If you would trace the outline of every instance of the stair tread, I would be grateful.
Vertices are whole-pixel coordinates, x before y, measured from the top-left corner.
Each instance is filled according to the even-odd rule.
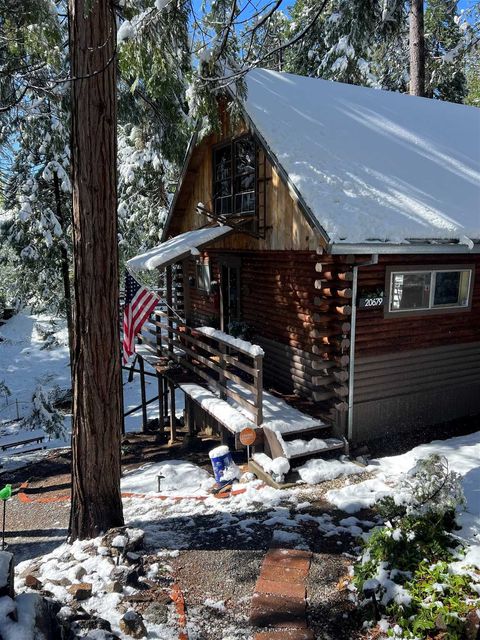
[[[343,440],[336,438],[327,438],[323,439],[317,438],[313,438],[309,440],[299,439],[288,441],[283,441],[283,447],[289,459],[313,454],[323,453],[342,448],[346,445]]]
[[[300,435],[304,433],[308,433],[313,432],[319,430],[323,430],[331,428],[331,424],[327,424],[320,422],[317,424],[309,427],[286,429],[281,431],[273,430],[283,437],[287,436]]]

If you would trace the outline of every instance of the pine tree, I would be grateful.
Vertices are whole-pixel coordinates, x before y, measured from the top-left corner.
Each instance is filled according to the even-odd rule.
[[[301,40],[298,44],[286,52],[286,70],[300,75],[311,76],[317,76],[320,64],[326,53],[326,49],[324,40],[325,16],[323,13],[312,27]],[[292,35],[301,31],[310,20],[317,6],[316,0],[296,0],[291,10],[291,19],[290,30]]]
[[[120,490],[120,446],[122,417],[119,318],[119,279],[117,242],[116,127],[116,66],[115,62],[116,28],[110,0],[69,0],[71,74],[75,79],[72,89],[72,139],[73,246],[75,291],[72,371],[73,389],[72,468],[72,499],[69,532],[72,540],[93,537],[110,528],[124,524]]]
[[[269,18],[255,28],[251,35],[246,37],[244,42],[245,58],[252,61],[261,60],[261,67],[278,71],[286,71],[286,53],[281,47],[282,43],[288,40],[290,33],[290,22],[286,15],[283,11],[277,11]],[[252,24],[248,24],[245,33],[255,27],[255,22]],[[269,56],[269,52],[274,52],[270,55]]]
[[[459,26],[459,19],[457,11],[458,0],[429,0],[425,12],[425,38],[426,60],[426,96],[453,102],[463,102],[467,92],[463,55],[448,55],[462,42],[463,34]]]
[[[475,48],[469,52],[466,59],[466,70],[467,92],[465,103],[473,106],[480,107],[480,48]]]

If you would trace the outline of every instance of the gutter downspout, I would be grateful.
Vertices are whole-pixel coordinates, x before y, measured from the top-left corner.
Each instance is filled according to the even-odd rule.
[[[355,356],[356,332],[357,295],[358,291],[358,271],[359,267],[375,265],[378,264],[378,254],[373,254],[371,260],[360,264],[353,267],[352,296],[351,328],[350,337],[350,353],[349,374],[348,397],[347,435],[347,439],[350,443],[353,435],[353,416],[354,394],[354,378]]]

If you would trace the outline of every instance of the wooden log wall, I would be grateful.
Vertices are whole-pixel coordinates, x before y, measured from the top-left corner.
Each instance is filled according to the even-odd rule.
[[[207,292],[199,290],[196,284],[197,275],[196,272],[196,261],[189,259],[186,271],[187,271],[186,286],[189,292],[188,307],[186,311],[187,316],[190,315],[189,321],[192,326],[213,326],[218,329],[220,325],[220,298],[218,290],[209,294]],[[210,264],[211,272],[211,281],[220,282],[220,274],[218,261],[214,260],[207,252],[203,252],[199,259]],[[189,279],[193,278],[196,283],[192,286],[189,285]]]
[[[357,310],[356,356],[366,356],[440,346],[451,343],[457,344],[480,341],[480,255],[442,255],[432,256],[412,255],[410,256],[380,256],[378,264],[359,268],[358,279],[358,292],[381,290],[385,288],[386,266],[408,266],[417,265],[422,268],[456,265],[472,266],[475,272],[471,311],[460,311],[413,316],[384,317],[384,309],[372,310]]]
[[[313,251],[254,251],[234,254],[241,257],[241,319],[254,330],[254,340],[265,349],[264,368],[266,385],[288,393],[294,392],[317,403],[322,415],[336,421],[344,418],[347,407],[349,364],[352,265],[337,257],[322,256]],[[218,296],[208,295],[191,286],[189,295],[193,322],[199,324],[211,323],[213,317],[219,318],[220,309]],[[233,252],[207,250],[213,278],[219,282],[220,274],[219,264],[223,254],[233,256]],[[194,275],[194,264],[191,260],[189,275]]]

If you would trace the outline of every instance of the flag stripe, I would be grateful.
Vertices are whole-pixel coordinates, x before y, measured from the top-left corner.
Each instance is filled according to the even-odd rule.
[[[126,271],[125,284],[125,303],[123,323],[123,340],[122,347],[123,363],[126,364],[129,357],[135,352],[135,337],[141,330],[144,324],[159,302],[160,298],[146,288],[142,286]]]

